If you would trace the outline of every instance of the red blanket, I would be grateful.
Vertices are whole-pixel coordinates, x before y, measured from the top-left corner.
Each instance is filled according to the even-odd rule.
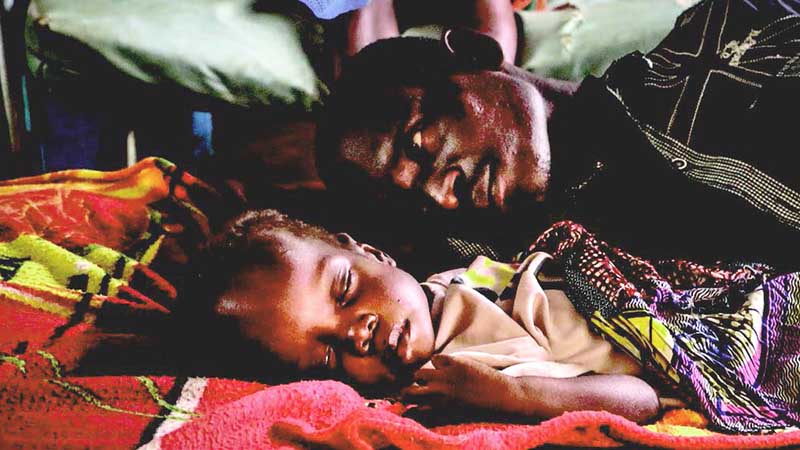
[[[726,448],[766,448],[800,443],[800,432],[760,436],[726,436],[664,422],[645,428],[603,412],[576,412],[534,425],[479,423],[429,428],[402,416],[407,406],[386,401],[365,399],[348,386],[332,381],[302,382],[269,387],[263,384],[227,379],[178,376],[156,376],[151,372],[88,377],[83,358],[99,345],[135,343],[144,338],[140,330],[147,321],[168,318],[176,293],[174,287],[150,268],[163,261],[185,262],[190,248],[208,233],[208,221],[201,206],[218,197],[210,188],[162,159],[146,159],[130,169],[109,173],[74,171],[0,183],[0,420],[0,447],[117,448],[258,448],[325,446],[337,448],[369,448],[393,446],[404,448],[527,448],[544,444],[614,446],[625,444],[673,447]],[[676,434],[706,434],[697,438]]]

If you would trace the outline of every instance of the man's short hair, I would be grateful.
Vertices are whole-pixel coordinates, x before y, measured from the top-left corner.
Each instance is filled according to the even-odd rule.
[[[316,148],[317,168],[323,180],[328,181],[330,173],[336,169],[335,150],[340,139],[345,123],[369,123],[381,109],[378,103],[383,97],[379,94],[389,88],[400,86],[417,87],[436,87],[433,91],[440,92],[453,91],[448,78],[459,69],[456,59],[439,40],[415,37],[404,37],[376,41],[363,49],[344,65],[341,76],[332,88],[318,121]]]
[[[334,150],[338,145],[345,122],[367,124],[383,111],[380,102],[386,98],[380,94],[388,88],[401,86],[426,88],[426,101],[430,107],[448,108],[458,89],[449,79],[453,74],[489,70],[499,70],[503,63],[503,53],[498,43],[489,36],[467,29],[455,29],[445,31],[442,40],[418,37],[402,37],[379,40],[367,46],[345,63],[340,78],[335,84],[318,121],[316,150],[318,170],[324,181],[336,167]]]

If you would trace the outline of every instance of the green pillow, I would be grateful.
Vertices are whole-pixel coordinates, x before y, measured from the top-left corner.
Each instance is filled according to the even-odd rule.
[[[526,11],[519,12],[524,28],[524,41],[519,51],[521,67],[543,76],[571,80],[579,80],[590,74],[601,75],[613,61],[635,50],[648,51],[656,46],[671,30],[679,14],[692,2],[684,0],[571,0],[567,2],[549,2],[549,7],[557,9],[542,12]]]
[[[689,0],[584,0],[552,1],[548,2],[549,11],[518,11],[523,27],[523,39],[518,50],[518,59],[522,68],[546,77],[579,81],[589,74],[601,75],[613,61],[635,50],[648,51],[656,46],[671,30],[677,17],[693,1]],[[441,35],[442,26],[429,25],[408,29],[403,35],[437,38]]]
[[[147,83],[172,84],[230,103],[245,106],[293,105],[309,110],[325,91],[312,65],[310,54],[322,51],[322,25],[303,15],[256,11],[251,0],[32,0],[26,31],[30,67],[33,73],[49,78],[73,75],[91,75],[98,55],[121,72]],[[579,80],[588,74],[601,74],[613,60],[633,50],[647,51],[665,36],[684,7],[687,0],[571,0],[573,7],[543,12],[523,11],[519,13],[523,23],[524,39],[518,51],[522,67],[543,76]],[[429,26],[411,29],[404,34],[439,37],[442,27]],[[293,5],[294,0],[276,2],[269,0],[264,5]],[[566,2],[550,1],[549,6],[556,7]]]
[[[316,75],[303,44],[322,36],[319,25],[284,14],[256,11],[254,0],[32,0],[26,32],[30,68],[34,74],[47,74],[55,68],[63,75],[73,73],[90,74],[98,54],[123,73],[145,82],[173,84],[231,103],[244,106],[283,104],[298,105],[308,109],[317,101],[323,88]]]

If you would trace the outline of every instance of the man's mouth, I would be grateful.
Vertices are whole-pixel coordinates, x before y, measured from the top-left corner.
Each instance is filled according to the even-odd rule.
[[[505,196],[506,186],[503,180],[499,175],[495,169],[492,180],[491,188],[490,192],[492,201],[494,207],[504,212],[506,208],[505,201]]]
[[[471,193],[472,201],[473,206],[478,209],[495,208],[504,210],[505,185],[500,178],[497,172],[497,164],[489,162],[484,165],[478,174]]]
[[[485,163],[481,168],[476,177],[471,194],[472,203],[475,208],[482,209],[488,208],[490,202],[489,195],[491,184],[492,175],[491,172],[491,163]]]

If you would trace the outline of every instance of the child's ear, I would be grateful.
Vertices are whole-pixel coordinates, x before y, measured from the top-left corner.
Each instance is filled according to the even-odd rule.
[[[344,247],[348,249],[364,255],[370,256],[382,263],[387,264],[393,267],[397,266],[394,259],[384,252],[368,244],[358,242],[346,233],[337,233],[335,236],[338,242]]]

